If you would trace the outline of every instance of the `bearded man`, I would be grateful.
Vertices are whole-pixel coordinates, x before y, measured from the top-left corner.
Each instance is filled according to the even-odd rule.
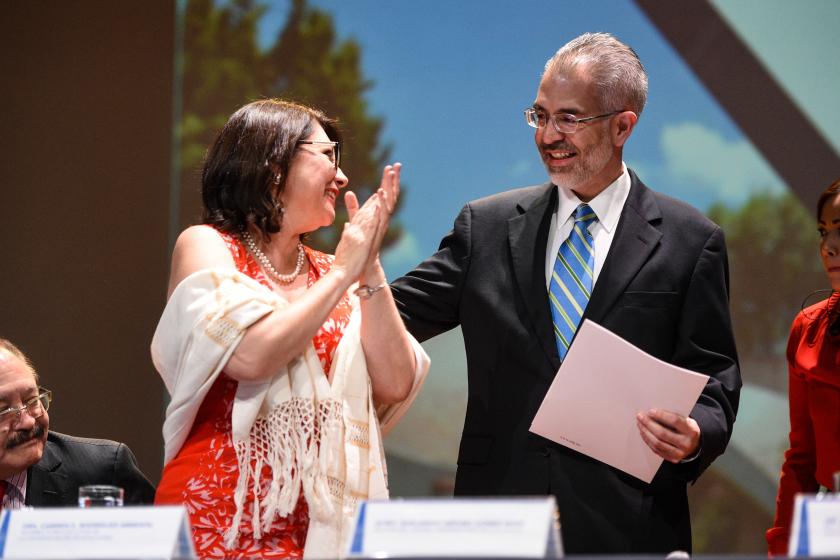
[[[455,495],[555,495],[558,504],[565,552],[580,554],[655,554],[692,549],[686,488],[727,448],[736,414],[741,381],[728,307],[728,267],[723,234],[719,227],[688,205],[649,189],[623,161],[622,153],[644,108],[647,94],[647,75],[635,51],[607,33],[587,33],[562,46],[546,65],[533,105],[525,110],[525,121],[535,129],[535,142],[551,182],[509,191],[468,203],[434,255],[391,285],[396,302],[409,331],[421,341],[461,325],[468,363],[468,400],[455,484]],[[688,417],[665,410],[640,411],[636,418],[615,418],[615,422],[636,423],[641,438],[665,461],[650,484],[585,455],[529,432],[529,427],[583,319],[587,317],[661,360],[711,376],[701,396]]]

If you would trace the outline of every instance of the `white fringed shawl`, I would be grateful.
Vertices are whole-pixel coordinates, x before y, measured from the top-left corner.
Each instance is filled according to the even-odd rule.
[[[250,481],[253,490],[251,524],[255,539],[268,529],[275,516],[284,517],[292,512],[302,489],[311,514],[304,556],[312,558],[342,557],[358,499],[384,499],[389,497],[379,421],[371,396],[371,388],[360,338],[360,315],[357,302],[335,353],[329,382],[311,343],[304,353],[282,368],[269,380],[258,382],[239,381],[232,410],[232,438],[239,465],[239,477],[235,494],[236,514],[225,535],[228,548],[236,545]],[[166,464],[177,455],[190,430],[200,405],[250,325],[272,311],[288,304],[282,298],[242,273],[225,269],[210,269],[193,273],[179,284],[168,301],[152,341],[152,358],[171,396],[163,428]],[[416,362],[414,389],[408,399],[381,412],[384,430],[396,423],[409,406],[428,372],[429,359],[418,343],[412,338]],[[259,472],[267,466],[273,475],[269,484],[262,484]]]

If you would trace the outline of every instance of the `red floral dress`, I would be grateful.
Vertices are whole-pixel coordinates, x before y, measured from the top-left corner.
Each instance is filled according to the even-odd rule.
[[[274,520],[270,529],[257,540],[251,532],[251,487],[248,492],[236,549],[225,549],[224,534],[232,522],[235,511],[233,496],[238,478],[238,464],[231,436],[231,410],[238,383],[222,372],[201,404],[190,433],[177,455],[165,466],[155,499],[155,504],[184,504],[189,514],[197,553],[201,558],[300,558],[303,554],[309,520],[308,508],[302,494],[294,511],[288,517]],[[312,340],[325,373],[329,372],[334,353],[350,317],[351,306],[345,295]],[[238,270],[271,289],[271,285],[256,262],[237,238],[220,232],[233,257]],[[309,265],[308,288],[330,270],[334,257],[305,247]],[[262,472],[264,478],[271,479],[267,469]]]

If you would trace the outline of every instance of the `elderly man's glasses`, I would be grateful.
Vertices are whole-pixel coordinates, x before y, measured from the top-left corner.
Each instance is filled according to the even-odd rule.
[[[340,143],[336,141],[315,141],[301,140],[297,142],[297,144],[318,145],[327,145],[332,146],[332,150],[331,154],[325,154],[333,164],[336,171],[340,165],[340,159],[341,155],[340,148]]]
[[[534,108],[528,108],[524,110],[525,118],[528,125],[534,128],[542,128],[546,126],[548,120],[550,119],[557,133],[572,134],[578,131],[580,124],[611,116],[619,113],[623,111],[614,111],[599,115],[582,118],[578,118],[571,114],[565,113],[556,113],[549,115],[542,111]]]
[[[52,394],[50,390],[39,387],[40,394],[27,400],[21,407],[10,407],[0,411],[0,430],[8,430],[19,423],[24,412],[34,419],[40,418],[49,408],[50,403],[52,399]]]

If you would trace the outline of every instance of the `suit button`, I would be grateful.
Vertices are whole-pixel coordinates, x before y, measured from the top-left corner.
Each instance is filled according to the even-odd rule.
[[[540,455],[544,457],[549,457],[550,455],[550,450],[548,447],[544,447],[544,448],[540,450]]]

